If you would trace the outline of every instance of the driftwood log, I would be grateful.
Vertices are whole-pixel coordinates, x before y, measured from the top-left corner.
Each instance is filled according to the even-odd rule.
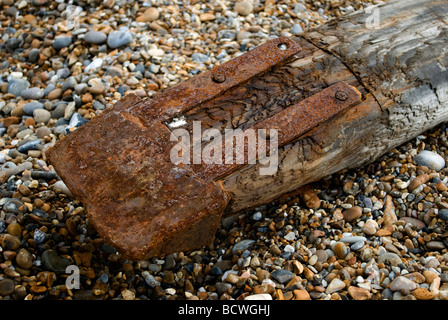
[[[145,102],[134,95],[128,95],[113,106],[57,143],[46,155],[72,192],[86,207],[89,219],[103,237],[133,259],[143,259],[152,256],[195,248],[210,242],[219,224],[221,217],[262,205],[340,170],[367,164],[394,147],[448,119],[448,58],[446,45],[448,37],[448,5],[445,1],[390,1],[368,12],[359,12],[331,22],[293,39],[279,38],[240,57],[159,93]],[[214,128],[224,135],[226,129],[247,129],[262,126],[273,119],[276,127],[280,128],[279,140],[287,138],[278,150],[278,169],[274,175],[260,175],[260,168],[266,165],[259,162],[235,167],[204,178],[200,168],[183,163],[175,164],[169,156],[172,144],[169,137],[173,132],[165,125],[181,112],[184,120],[183,128],[194,135],[194,123],[200,120],[202,130]],[[351,102],[337,114],[335,100]],[[334,87],[341,89],[323,96]],[[205,165],[207,173],[215,170]],[[109,130],[110,123],[114,123],[114,130]],[[301,120],[290,122],[295,116]],[[203,147],[210,142],[202,141]]]
[[[299,139],[279,150],[279,169],[275,175],[260,176],[258,172],[260,164],[250,165],[223,178],[223,187],[232,197],[226,209],[225,216],[267,203],[285,194],[344,169],[350,169],[370,163],[389,150],[448,120],[448,3],[444,1],[414,0],[390,1],[377,7],[378,25],[373,29],[371,22],[373,12],[358,12],[330,22],[293,39],[302,46],[302,51],[290,62],[247,84],[245,88],[228,92],[229,99],[225,104],[212,102],[188,113],[187,120],[200,120],[211,127],[226,127],[229,120],[233,127],[244,129],[252,124],[337,82],[344,81],[357,88],[362,94],[363,102],[332,120],[322,124],[307,133]]]

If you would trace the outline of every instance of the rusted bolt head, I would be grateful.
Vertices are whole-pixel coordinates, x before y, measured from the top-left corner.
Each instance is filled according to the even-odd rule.
[[[221,73],[215,73],[214,75],[213,73],[212,80],[217,83],[221,83],[225,81],[226,79],[225,75]]]
[[[342,91],[336,91],[335,96],[335,98],[341,101],[345,101],[348,97],[348,94],[346,92]]]

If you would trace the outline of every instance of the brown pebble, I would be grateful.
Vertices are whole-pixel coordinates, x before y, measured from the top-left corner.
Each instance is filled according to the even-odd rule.
[[[313,189],[310,189],[301,194],[302,199],[307,207],[310,209],[316,210],[320,208],[321,205],[320,200],[316,193]]]
[[[0,295],[2,296],[6,296],[11,294],[14,292],[15,284],[13,280],[9,279],[4,279],[0,280]]]
[[[409,184],[408,188],[410,192],[411,192],[417,188],[419,186],[429,181],[430,178],[429,175],[425,174],[421,174],[414,178]]]
[[[262,293],[272,294],[275,290],[275,288],[269,284],[264,284],[262,285],[258,285],[253,288],[253,293],[258,294],[264,294]]]
[[[22,195],[27,196],[31,193],[30,189],[26,186],[22,184],[20,186],[19,184],[18,190]]]
[[[434,294],[425,288],[423,287],[421,287],[416,289],[412,292],[413,296],[419,300],[430,300],[434,298],[435,296]]]
[[[33,263],[33,257],[31,253],[27,250],[24,248],[22,248],[17,255],[16,260],[15,260],[18,266],[24,269],[29,269],[32,267]]]
[[[358,206],[354,206],[354,207],[346,209],[343,213],[344,219],[347,222],[351,222],[361,217],[362,215],[362,208]]]
[[[158,19],[159,17],[159,12],[157,8],[152,7],[147,9],[146,9],[141,16],[137,17],[136,20],[138,22],[150,22]]]
[[[6,128],[7,128],[11,125],[13,124],[17,124],[21,121],[20,120],[19,118],[15,116],[11,116],[11,117],[4,118],[3,123]]]
[[[7,233],[14,236],[21,236],[22,232],[22,228],[20,224],[15,222],[11,223],[10,223],[7,228]]]
[[[5,234],[2,240],[2,246],[4,250],[15,250],[19,248],[21,244],[19,237],[8,234]]]
[[[423,275],[424,277],[426,282],[430,284],[432,283],[434,279],[438,277],[438,275],[434,272],[430,270],[425,270],[423,271]]]
[[[47,96],[49,100],[54,100],[58,99],[62,96],[63,92],[62,88],[56,88],[49,92],[48,96]]]
[[[350,286],[348,289],[348,292],[353,299],[358,300],[370,300],[372,296],[371,292],[368,290],[364,288],[354,286]]]
[[[333,252],[337,255],[337,257],[341,259],[345,259],[345,258],[347,254],[348,250],[345,244],[341,242],[337,242],[334,246],[333,248]]]
[[[310,296],[308,292],[305,290],[299,290],[297,289],[293,291],[294,295],[294,300],[310,300]]]

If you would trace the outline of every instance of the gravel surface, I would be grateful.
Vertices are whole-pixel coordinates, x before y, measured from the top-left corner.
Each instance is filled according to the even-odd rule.
[[[6,300],[75,299],[155,299],[222,300],[251,298],[295,300],[416,300],[446,300],[448,296],[448,267],[447,263],[448,177],[444,162],[448,152],[447,131],[445,124],[391,151],[370,165],[356,170],[344,171],[313,184],[307,191],[296,198],[285,199],[223,220],[212,245],[190,252],[183,252],[138,262],[128,261],[103,241],[89,223],[82,204],[74,198],[46,161],[44,150],[115,102],[128,92],[135,92],[142,97],[149,97],[161,89],[175,84],[243,53],[273,37],[293,35],[367,5],[359,1],[240,1],[181,2],[165,1],[96,1],[0,0],[0,118],[0,193],[0,298]],[[72,280],[79,270],[79,288]]]

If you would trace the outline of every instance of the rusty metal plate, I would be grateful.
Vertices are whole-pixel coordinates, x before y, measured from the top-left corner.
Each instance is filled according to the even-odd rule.
[[[275,66],[285,61],[301,50],[300,46],[294,41],[286,37],[278,37],[263,44],[246,53],[224,63],[223,64],[187,80],[173,87],[168,88],[152,97],[152,99],[129,110],[129,112],[142,118],[148,124],[157,121],[168,121],[179,114],[185,112],[198,105],[221,95],[232,87],[239,85],[255,76],[268,71]]]
[[[263,128],[268,133],[272,129],[277,130],[277,146],[281,147],[298,138],[310,130],[340,113],[361,101],[361,93],[355,88],[344,82],[339,82],[279,112],[273,116],[257,123],[248,129],[258,130]],[[234,161],[230,164],[226,164],[223,159],[222,164],[199,164],[194,166],[194,170],[199,176],[205,180],[216,180],[238,169],[241,165]],[[248,140],[244,138],[244,157],[247,163],[253,161],[249,156],[256,154],[257,144],[248,145]],[[241,131],[235,138],[238,136],[244,137],[245,132]]]
[[[147,127],[137,118],[126,112],[125,108],[139,103],[139,98],[132,94],[122,99],[114,108],[104,111],[101,117],[94,117],[88,125],[84,125],[58,142],[46,155],[74,195],[84,204],[89,220],[103,238],[130,259],[139,260],[162,254],[199,247],[212,241],[221,220],[221,214],[227,204],[228,198],[222,188],[214,183],[205,183],[187,166],[173,164],[170,159],[170,151],[174,144],[170,140],[170,130],[162,124],[155,123]]]

